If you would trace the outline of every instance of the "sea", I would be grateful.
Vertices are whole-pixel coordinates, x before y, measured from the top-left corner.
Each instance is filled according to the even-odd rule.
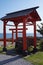
[[[12,38],[12,34],[11,33],[7,33],[6,36],[6,38]],[[26,36],[32,36],[33,38],[34,34],[32,33],[26,33]],[[4,37],[2,32],[1,34],[0,32],[0,38],[3,38]],[[20,33],[18,33],[18,37],[22,37],[23,35]],[[42,37],[42,34],[41,36],[38,32],[36,35],[38,37]],[[14,38],[16,38],[16,34],[14,34]]]

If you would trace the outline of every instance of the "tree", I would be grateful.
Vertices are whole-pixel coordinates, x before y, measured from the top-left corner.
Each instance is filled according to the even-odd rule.
[[[37,25],[39,29],[36,30],[42,35],[43,38],[43,23],[41,23],[41,26]]]

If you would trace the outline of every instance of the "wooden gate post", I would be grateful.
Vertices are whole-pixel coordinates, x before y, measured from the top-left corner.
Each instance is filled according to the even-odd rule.
[[[16,41],[18,37],[17,26],[16,24],[16,26]]]
[[[26,35],[26,23],[24,18],[23,20],[23,50],[26,51],[27,50],[27,46]]]
[[[3,51],[7,51],[6,46],[6,21],[4,21],[4,25],[3,28],[4,26],[3,32],[4,40],[4,44]]]
[[[33,53],[37,52],[38,51],[36,47],[36,43],[37,45],[36,40],[36,22],[34,22],[34,44]]]
[[[36,22],[34,22],[34,48],[36,48]]]

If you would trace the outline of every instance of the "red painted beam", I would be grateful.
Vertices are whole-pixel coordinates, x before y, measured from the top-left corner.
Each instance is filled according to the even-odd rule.
[[[26,24],[26,26],[29,26],[34,24],[28,24],[30,23]],[[14,25],[6,24],[8,25],[6,26],[16,26]],[[18,27],[22,26],[24,25],[18,25]]]
[[[26,26],[29,26],[34,24],[26,24]],[[22,26],[24,25],[18,25],[18,27]]]
[[[23,28],[17,28],[17,30],[23,30]],[[13,28],[9,29],[10,30],[16,30],[16,27],[15,29]],[[28,30],[28,28],[25,29]]]

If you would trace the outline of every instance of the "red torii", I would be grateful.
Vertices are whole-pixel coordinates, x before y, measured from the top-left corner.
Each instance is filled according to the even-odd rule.
[[[13,21],[16,27],[16,32],[17,32],[17,28],[18,24],[22,22],[23,24],[23,50],[26,51],[27,49],[26,34],[26,23],[31,21],[33,23],[34,29],[34,48],[36,48],[36,21],[41,21],[41,19],[36,10],[38,7],[34,7],[32,8],[31,8],[19,11],[7,14],[5,14],[7,15],[1,18],[2,22],[3,20],[4,27],[3,25],[4,29],[3,28],[4,35],[3,33],[4,37],[4,48],[3,49],[5,52],[6,48],[6,26],[8,21]],[[17,34],[18,33],[16,33],[16,34]]]
[[[16,29],[12,28],[8,29],[12,31],[12,45],[14,41],[14,33],[15,33],[24,33],[19,31],[19,32],[18,31],[19,30],[24,30],[22,28],[18,28],[17,27],[17,32]],[[17,40],[18,36],[18,34],[16,34],[16,38],[15,42]],[[13,25],[12,24],[12,26],[13,26]],[[27,31],[27,28],[26,29]]]

